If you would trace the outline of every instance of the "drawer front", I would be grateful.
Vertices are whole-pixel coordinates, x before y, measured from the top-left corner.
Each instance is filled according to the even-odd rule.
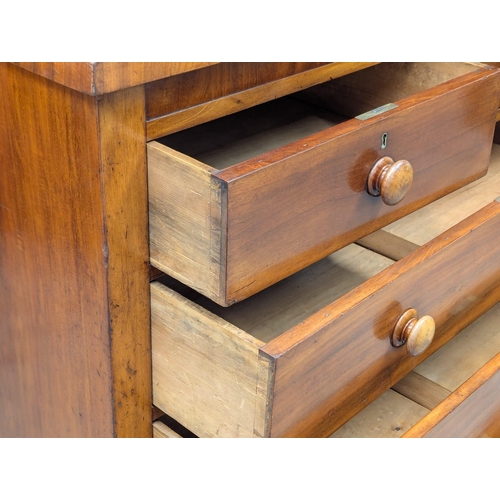
[[[151,258],[152,264],[194,288],[221,305],[228,305],[242,300],[319,260],[334,251],[464,185],[485,174],[488,165],[496,110],[493,96],[499,91],[498,72],[492,68],[478,70],[397,102],[394,108],[370,118],[353,119],[233,166],[217,171],[157,143],[149,144]],[[409,161],[413,170],[413,183],[403,200],[391,206],[367,193],[367,180],[373,164],[382,157]]]
[[[317,437],[329,435],[409,372],[422,361],[500,300],[500,202],[493,202],[478,212],[280,335],[266,344],[230,323],[160,284],[152,284],[153,403],[196,434],[202,436],[234,436]],[[395,348],[390,344],[394,326],[403,312],[414,307],[420,316],[430,315],[436,323],[435,339],[427,351],[416,357],[410,356],[406,346]]]
[[[382,272],[351,292],[263,347],[261,353],[268,356],[273,367],[272,398],[269,407],[270,436],[322,436],[330,434],[410,371],[428,356],[500,300],[500,203],[494,202]],[[395,348],[391,346],[391,336],[395,325],[402,313],[413,307],[421,316],[430,315],[437,325],[434,341],[425,353],[417,357],[410,356],[405,347]]]
[[[335,131],[327,131],[316,141],[293,145],[285,159],[277,159],[271,155],[258,159],[267,166],[256,170],[241,167],[237,175],[224,171],[217,175],[227,182],[227,296],[230,301],[239,301],[355,240],[393,221],[470,182],[486,173],[490,154],[494,109],[493,100],[486,97],[490,81],[451,84],[427,100],[407,100],[395,109],[365,122],[356,120],[338,126]],[[370,168],[378,158],[386,156],[396,160],[407,160],[413,166],[413,184],[404,199],[394,207],[384,204],[380,197],[372,197],[365,191]],[[383,134],[387,134],[387,147],[381,150]]]
[[[498,354],[484,366],[405,434],[401,437],[415,438],[420,437],[433,438],[453,437],[457,438],[470,437],[500,437],[500,354]]]

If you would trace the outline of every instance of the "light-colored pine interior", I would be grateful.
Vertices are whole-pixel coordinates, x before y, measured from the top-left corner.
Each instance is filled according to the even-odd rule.
[[[419,365],[404,379],[377,399],[333,434],[331,438],[364,437],[400,437],[446,397],[460,386],[500,351],[500,304],[497,304]],[[500,195],[500,146],[494,145],[488,174],[474,183],[386,227],[386,231],[419,244],[423,244],[482,208]]]
[[[316,86],[304,91],[266,103],[232,115],[158,139],[156,141],[220,170],[302,139],[385,104],[395,102],[477,69],[477,65],[464,63],[383,63]],[[341,102],[335,102],[335,94],[342,95]]]

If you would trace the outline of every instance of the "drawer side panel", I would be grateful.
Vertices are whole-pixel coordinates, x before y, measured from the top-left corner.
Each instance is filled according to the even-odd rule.
[[[256,389],[259,370],[259,348],[262,344],[244,332],[193,303],[159,283],[152,283],[151,288],[152,314],[153,389],[153,404],[200,437],[252,437],[254,433],[254,420],[259,430],[266,428],[259,421],[259,415],[254,415],[254,409],[265,409],[266,404],[258,399],[267,397],[267,391]]]
[[[152,265],[175,278],[179,279],[189,286],[203,293],[213,300],[219,301],[223,282],[225,264],[220,261],[224,259],[225,235],[222,207],[224,201],[219,182],[213,182],[209,167],[200,163],[157,143],[148,143],[149,222],[150,228],[150,260]]]

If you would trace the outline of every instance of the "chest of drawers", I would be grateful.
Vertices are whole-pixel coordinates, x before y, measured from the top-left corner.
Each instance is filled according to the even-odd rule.
[[[1,319],[0,436],[152,436],[152,402],[199,436],[324,436],[340,428],[430,355],[500,300],[498,244],[500,205],[491,199],[423,241],[377,230],[482,177],[488,168],[500,86],[498,70],[474,64],[271,63],[1,64],[2,103],[1,152]],[[417,357],[426,327],[431,345]],[[483,370],[494,381],[497,360]],[[407,333],[412,337],[402,348],[395,347]],[[416,317],[399,318],[414,308]],[[400,332],[391,339],[396,324]]]

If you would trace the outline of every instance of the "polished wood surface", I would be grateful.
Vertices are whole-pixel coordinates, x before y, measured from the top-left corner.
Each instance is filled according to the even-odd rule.
[[[159,192],[155,179],[167,178],[172,164],[180,157],[187,171],[206,170],[215,191],[193,189],[192,197],[199,196],[203,212],[210,213],[211,196],[214,201],[215,220],[203,223],[208,228],[219,228],[221,234],[213,240],[191,246],[199,251],[195,260],[176,264],[157,241],[167,241],[171,222],[163,214],[180,210],[174,203],[191,190],[191,186],[164,183],[164,197],[159,193],[153,198],[152,213],[166,219],[152,225],[152,235],[161,230],[152,240],[154,265],[166,272],[176,271],[174,275],[221,304],[228,305],[242,300],[373,231],[472,181],[485,173],[489,159],[495,108],[491,100],[477,98],[485,94],[494,96],[500,87],[499,73],[495,70],[464,65],[472,72],[398,102],[398,107],[366,120],[349,120],[335,126],[339,116],[289,100],[275,102],[167,137],[150,144],[164,157],[154,164],[159,173],[150,172],[151,186]],[[365,193],[369,170],[377,158],[389,154],[395,158],[406,158],[413,166],[415,180],[406,197],[394,208]],[[223,263],[219,271],[220,290],[218,296],[212,284],[203,282],[203,275],[196,281],[196,261],[214,260]],[[187,241],[197,234],[184,225],[179,241]],[[382,150],[381,137],[388,132],[387,146]],[[182,277],[185,267],[190,276]]]
[[[408,309],[401,315],[397,321],[392,334],[391,342],[394,347],[399,347],[406,346],[407,351],[410,356],[419,356],[428,349],[434,337],[435,331],[435,324],[434,319],[430,316],[423,316],[419,318],[417,311],[414,309]]]
[[[223,63],[200,70],[149,84],[146,88],[147,108],[147,135],[150,140],[230,114],[306,88],[376,64],[376,63],[310,63]]]
[[[89,62],[18,62],[13,64],[65,86],[83,93],[91,95],[99,95],[123,89],[202,68],[216,63],[197,62],[193,63],[185,62],[99,62],[95,63]]]
[[[413,181],[413,169],[410,163],[404,160],[395,161],[391,158],[387,157],[383,157],[375,162],[368,175],[367,184],[367,190],[370,195],[375,196],[380,196],[383,202],[390,206],[400,203],[407,193],[410,188]]]
[[[1,224],[0,255],[0,360],[0,436],[5,437],[108,436],[114,433],[111,395],[112,373],[110,362],[111,348],[109,338],[103,224],[97,125],[97,108],[92,98],[76,93],[8,64],[0,64],[0,76],[2,84],[0,121],[1,158],[0,181]]]
[[[195,82],[194,73],[221,74],[216,63],[89,63],[8,63],[0,65],[0,164],[0,350],[0,436],[135,437],[168,434],[163,417],[152,426],[149,284],[151,269],[148,262],[146,176],[146,112],[153,103],[154,80],[168,78]],[[284,425],[283,380],[289,377],[291,390],[298,383],[300,396],[317,398],[317,386],[328,382],[328,362],[311,342],[323,338],[306,330],[310,325],[322,332],[336,305],[345,306],[361,290],[365,306],[374,300],[367,294],[376,277],[363,286],[356,276],[333,287],[347,295],[336,302],[325,282],[321,300],[306,299],[308,287],[302,291],[303,310],[285,312],[282,322],[268,304],[268,316],[246,317],[263,331],[262,339],[216,316],[186,298],[157,284],[164,306],[158,316],[161,327],[187,328],[189,334],[176,341],[185,344],[192,358],[173,345],[161,349],[163,371],[166,359],[174,367],[176,383],[192,398],[188,410],[179,409],[200,427],[209,414],[214,435],[256,435],[300,435],[306,426],[327,413],[327,424],[318,423],[317,436],[332,428],[332,401],[313,407],[314,416],[299,422],[294,414]],[[436,241],[382,273],[390,282],[452,246],[451,264],[439,261],[443,269],[457,269],[463,245],[471,249],[478,276],[470,279],[471,270],[465,270],[464,289],[458,289],[458,299],[445,322],[446,334],[437,334],[439,346],[499,299],[498,287],[481,275],[484,262],[490,265],[489,279],[498,283],[496,242],[498,212],[491,205],[476,216],[468,234],[456,235],[436,250]],[[172,89],[156,94],[159,106],[176,102],[188,107],[181,121],[187,126],[247,107],[309,85],[328,71],[345,71],[336,62],[309,68],[285,62],[281,79],[273,83],[261,70],[255,80],[238,80],[233,96],[216,95],[207,107],[201,87],[193,91],[191,105]],[[271,153],[264,151],[255,158],[255,153],[217,173],[205,164],[200,170],[208,174],[212,205],[209,210],[210,238],[225,240],[224,226],[212,224],[227,217],[228,199],[223,190],[261,169],[276,166]],[[473,75],[444,69],[448,79],[458,76],[469,92],[460,93],[462,111],[450,117],[473,130],[483,151],[486,122],[479,120],[489,112],[475,103],[477,121],[470,112],[480,83],[487,94],[498,81],[481,69]],[[377,117],[359,119],[365,129],[380,119],[393,119],[399,128],[400,113],[422,103],[408,98],[397,108]],[[317,350],[314,364],[322,369],[320,376],[304,374],[304,357],[295,348],[308,342]],[[410,367],[404,361],[388,368],[376,363],[385,374],[374,381],[372,388],[401,378]],[[351,351],[351,362],[364,364],[369,358],[354,349],[359,338],[342,338]],[[353,245],[348,251],[368,253],[374,269],[388,267],[386,259]],[[218,243],[209,249],[212,264],[226,259],[227,246]],[[342,410],[348,417],[368,402],[366,393],[363,401],[352,397]],[[208,300],[180,284],[181,293],[201,303]],[[470,147],[463,159],[475,164],[478,152]],[[160,118],[181,119],[174,105]],[[491,226],[482,246],[474,242],[487,225]],[[441,151],[433,140],[439,130],[425,136],[427,143]],[[457,80],[444,84],[448,93],[457,92]],[[218,276],[221,294],[225,296],[226,280]],[[348,120],[337,130],[349,134]],[[285,305],[291,296],[283,292],[280,302]],[[373,381],[361,377],[358,383],[369,386]],[[252,161],[264,159],[271,162],[252,166]],[[395,134],[390,131],[387,144],[390,149]],[[387,343],[388,337],[380,334],[376,341]],[[343,272],[347,277],[352,271],[347,264]],[[427,95],[437,104],[436,92]],[[298,380],[288,376],[296,369]],[[439,162],[448,161],[442,151]],[[196,160],[187,159],[191,169]]]
[[[107,296],[109,307],[109,333],[111,350],[112,386],[115,432],[118,437],[149,436],[151,432],[151,368],[149,277],[148,210],[144,99],[144,88],[139,86],[108,94],[98,101],[99,136],[101,167],[101,182],[107,275]]]
[[[425,437],[430,438],[446,437],[450,438],[479,437],[500,437],[500,401],[498,396],[500,392],[500,353],[499,353],[431,412],[406,433],[402,436],[409,438]]]
[[[403,395],[405,399],[398,399],[398,405],[384,406],[380,398],[376,400],[351,421],[346,424],[331,437],[348,433],[350,437],[365,437],[374,434],[374,429],[380,429],[379,437],[390,437],[389,426],[408,429],[407,415],[415,411],[415,402],[431,411],[479,370],[496,354],[500,351],[500,304],[497,304],[420,364],[409,374],[393,386],[393,390]],[[500,147],[493,146],[491,163],[487,176],[424,209],[401,220],[387,228],[421,243],[425,242],[448,228],[467,215],[475,212],[485,205],[487,200],[498,194],[500,187]],[[380,411],[386,412],[385,420],[388,426],[383,429],[374,417]],[[387,235],[385,230],[381,237],[382,244],[375,243],[384,250],[389,246],[391,238],[384,240]],[[481,411],[482,405],[478,403],[476,410]],[[412,425],[418,423],[413,418]],[[402,238],[396,237],[396,243]]]
[[[0,436],[5,437],[78,437],[151,436],[151,400],[147,401],[150,387],[149,321],[146,236],[147,202],[145,195],[145,152],[144,123],[135,122],[144,108],[140,96],[118,93],[99,102],[95,98],[79,93],[10,64],[1,64],[0,185],[0,331]],[[124,122],[119,138],[113,137],[116,120]],[[131,249],[122,252],[128,241]]]

